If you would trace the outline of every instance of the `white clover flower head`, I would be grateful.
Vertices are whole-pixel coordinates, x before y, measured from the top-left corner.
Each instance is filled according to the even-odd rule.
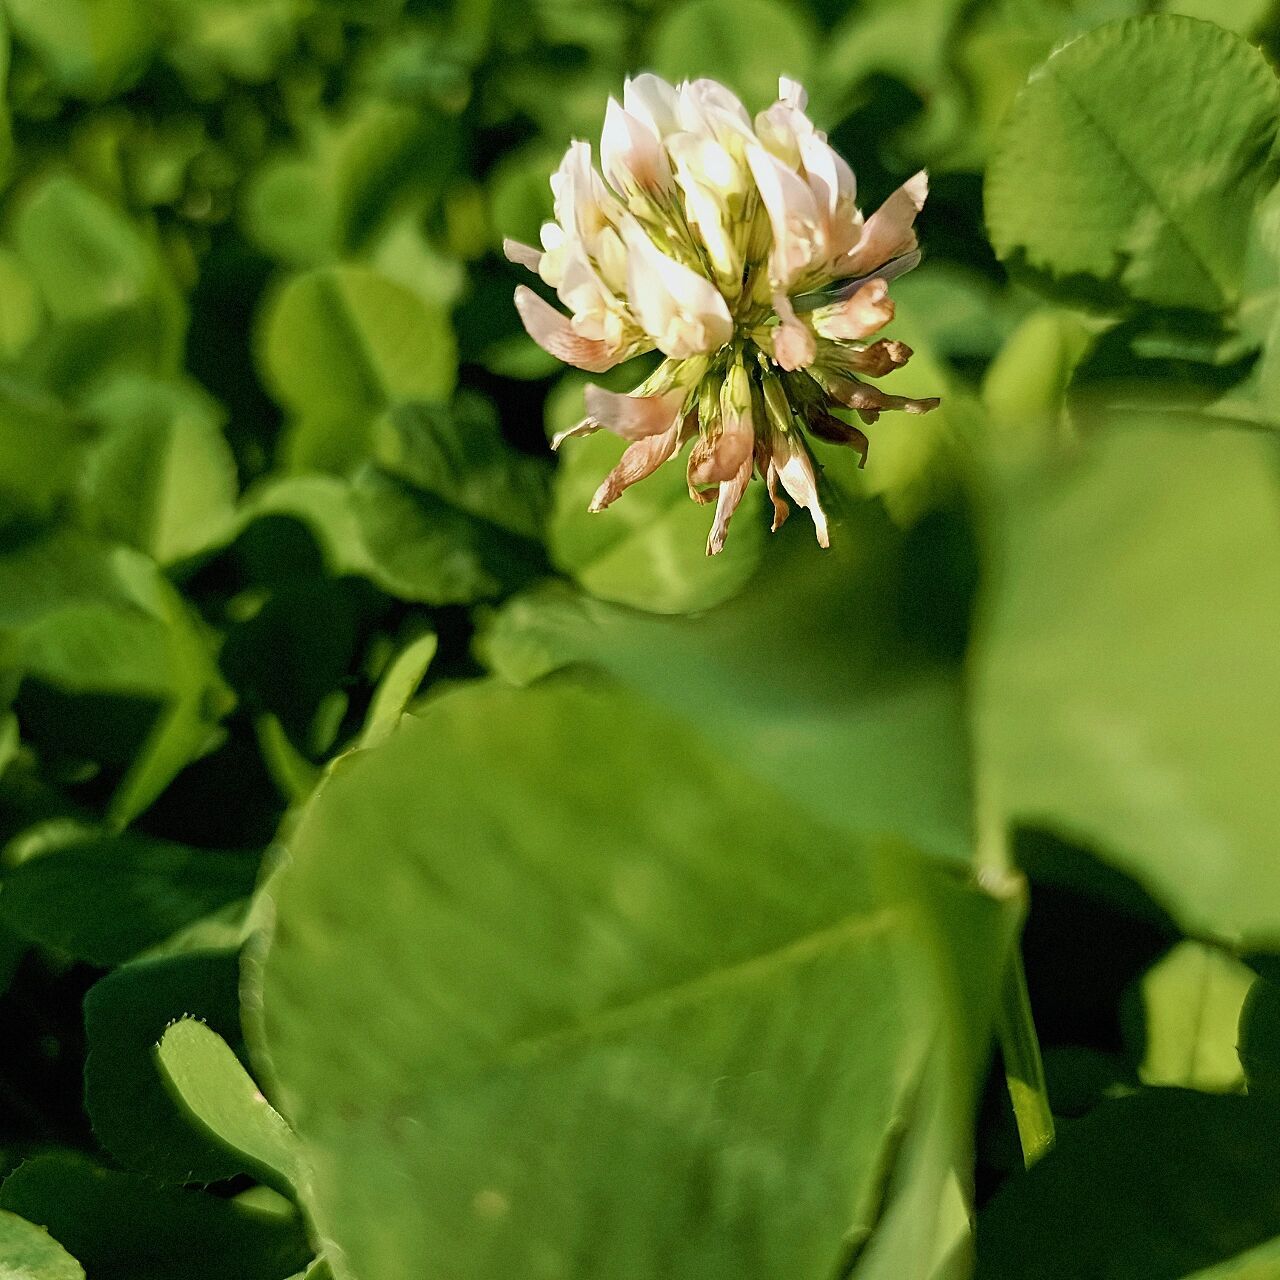
[[[854,173],[805,114],[806,95],[799,83],[782,78],[777,101],[753,120],[726,87],[707,79],[674,85],[646,73],[626,82],[621,101],[609,100],[600,147],[602,176],[592,166],[590,144],[574,141],[552,179],[555,219],[542,227],[540,249],[506,240],[505,252],[555,291],[567,316],[523,284],[514,297],[527,332],[549,353],[578,368],[598,373],[655,348],[666,359],[627,396],[588,385],[584,420],[552,441],[608,429],[630,443],[589,507],[599,512],[691,442],[687,466],[690,497],[715,506],[707,554],[722,550],[730,520],[754,474],[763,477],[773,504],[775,531],[790,512],[785,496],[810,512],[820,545],[828,546],[827,522],[819,501],[810,438],[854,447],[865,465],[868,437],[831,411],[850,408],[868,425],[888,408],[924,414],[939,402],[887,394],[868,381],[906,363],[912,351],[902,342],[873,338],[895,315],[888,284],[920,261],[914,223],[927,195],[927,174],[917,173],[866,220],[857,207]]]

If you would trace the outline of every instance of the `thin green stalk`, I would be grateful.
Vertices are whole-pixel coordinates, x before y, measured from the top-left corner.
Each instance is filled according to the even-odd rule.
[[[997,1019],[997,1028],[1007,1084],[1015,1116],[1025,1167],[1030,1168],[1055,1142],[1055,1126],[1049,1103],[1041,1054],[1032,1014],[1020,947],[1014,949],[1006,972]]]
[[[996,1023],[1006,1081],[1015,1116],[1025,1167],[1030,1168],[1055,1142],[1055,1126],[1048,1099],[1045,1074],[1028,991],[1020,943],[1013,948],[1003,982]],[[979,876],[995,891],[1026,896],[1025,881],[1015,868],[1009,847],[1006,826],[989,788],[980,792],[977,821]]]

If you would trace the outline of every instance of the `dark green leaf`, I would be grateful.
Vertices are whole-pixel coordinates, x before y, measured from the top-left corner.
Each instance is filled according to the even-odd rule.
[[[42,1225],[81,1261],[95,1280],[282,1280],[304,1266],[311,1255],[300,1221],[201,1192],[164,1188],[135,1175],[100,1168],[81,1157],[68,1153],[42,1155],[26,1162],[0,1187],[0,1206]]]
[[[0,891],[0,919],[28,939],[97,965],[112,966],[160,943],[185,926],[251,893],[260,857],[256,854],[191,848],[130,833],[111,835],[75,829],[67,831],[55,825],[34,855],[5,873]]]
[[[198,1017],[234,1045],[240,1039],[235,952],[195,952],[183,955],[131,962],[99,981],[85,999],[85,1021],[89,1050],[85,1071],[85,1103],[99,1141],[125,1167],[170,1183],[205,1183],[257,1170],[192,1123],[170,1094],[153,1052],[170,1024],[186,1016]]]

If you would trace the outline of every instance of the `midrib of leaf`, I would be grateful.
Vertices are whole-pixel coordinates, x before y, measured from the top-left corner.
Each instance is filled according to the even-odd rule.
[[[1147,195],[1154,207],[1182,244],[1188,258],[1216,293],[1220,301],[1225,304],[1231,295],[1230,287],[1220,281],[1191,240],[1187,231],[1173,216],[1162,200],[1153,183],[1089,107],[1067,78],[1062,77],[1051,58],[1045,65],[1047,71],[1089,128],[1102,142],[1133,180]]]
[[[344,276],[335,272],[317,276],[321,305],[338,330],[347,335],[346,345],[353,353],[353,358],[347,369],[360,385],[362,404],[375,411],[390,403],[386,384],[373,351],[362,328],[356,321],[351,307],[348,302]]]
[[[704,971],[618,1005],[609,1006],[577,1024],[514,1040],[475,1065],[488,1070],[495,1065],[534,1066],[541,1060],[591,1041],[613,1035],[650,1021],[656,1021],[683,1008],[713,1000],[723,991],[745,983],[760,982],[804,963],[828,950],[888,934],[892,926],[905,918],[901,908],[886,906],[869,914],[851,915],[790,939],[770,949]]]

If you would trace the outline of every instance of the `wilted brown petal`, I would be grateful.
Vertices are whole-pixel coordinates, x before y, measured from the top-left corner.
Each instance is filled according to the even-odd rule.
[[[863,348],[846,348],[840,353],[846,368],[871,377],[880,377],[906,364],[913,353],[911,348],[901,341],[891,340],[882,340]]]
[[[884,410],[898,410],[913,414],[927,413],[938,407],[940,401],[937,397],[925,398],[912,398],[889,394],[879,388],[851,377],[827,379],[832,394],[841,404],[858,411],[864,420],[875,421],[874,416],[868,419],[864,416],[868,413],[875,415]]]
[[[821,409],[812,409],[809,414],[807,420],[808,427],[814,436],[825,441],[855,449],[859,455],[859,468],[865,467],[869,451],[869,441],[865,433]]]
[[[722,482],[719,487],[715,514],[707,545],[707,555],[716,555],[723,549],[727,536],[729,522],[740,503],[752,476],[754,460],[753,453],[749,452],[737,472],[732,479]]]
[[[688,479],[691,490],[727,481],[735,476],[745,461],[750,459],[755,441],[755,432],[752,418],[749,412],[738,417],[722,419],[720,430],[714,434],[701,437],[691,450],[688,467]]]
[[[679,424],[674,424],[669,430],[661,434],[647,437],[629,445],[620,460],[598,489],[587,509],[592,513],[601,512],[614,502],[627,488],[648,476],[673,455],[678,447],[681,429]]]
[[[541,348],[557,359],[590,372],[605,372],[621,361],[624,353],[615,350],[602,341],[585,338],[574,332],[568,318],[523,284],[515,290],[514,301],[526,331]]]
[[[589,383],[583,394],[588,416],[601,426],[623,439],[634,441],[669,430],[680,411],[685,398],[685,391],[679,390],[655,396],[641,396],[615,393]]]
[[[765,466],[766,487],[773,507],[773,520],[771,526],[771,532],[777,532],[789,517],[790,509],[788,504],[778,491],[778,469],[771,456]]]

